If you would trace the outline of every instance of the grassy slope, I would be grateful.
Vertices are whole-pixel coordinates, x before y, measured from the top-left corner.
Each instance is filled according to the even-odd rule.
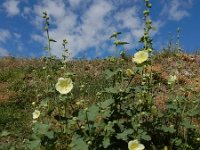
[[[31,126],[33,107],[32,109],[31,103],[36,100],[37,91],[33,90],[36,85],[34,81],[39,78],[43,78],[45,74],[42,68],[43,66],[43,62],[37,59],[33,60],[9,58],[1,58],[0,61],[0,131],[8,131],[9,135],[0,137],[0,149],[9,149],[10,145],[14,145],[20,149],[22,149],[20,146],[24,139],[28,137],[31,131]],[[157,79],[162,81],[163,84],[159,87],[155,87],[155,91],[158,93],[156,97],[156,102],[159,107],[163,108],[168,97],[167,90],[165,84],[169,75],[170,74],[178,71],[178,77],[179,81],[176,87],[177,94],[184,95],[192,99],[200,92],[200,69],[199,71],[200,63],[200,57],[197,55],[190,56],[185,54],[182,54],[178,56],[161,54],[156,56],[153,67],[153,72],[157,74]],[[72,71],[76,74],[75,81],[75,85],[74,92],[76,96],[76,100],[82,99],[94,102],[96,101],[96,93],[106,87],[109,82],[105,81],[104,77],[102,73],[106,68],[111,68],[115,66],[106,60],[101,60],[87,61],[82,60],[78,61],[69,62],[68,66],[68,70]],[[132,62],[130,61],[127,63],[119,64],[117,65],[122,65],[124,69],[126,69],[132,66]],[[85,85],[84,90],[84,94],[79,95],[80,91],[79,86]],[[52,77],[56,84],[57,77],[60,77],[58,72],[56,77]],[[44,98],[39,96],[39,100],[40,99]],[[43,87],[41,83],[41,91]],[[55,62],[55,66],[57,65]],[[189,89],[191,90],[184,90]]]

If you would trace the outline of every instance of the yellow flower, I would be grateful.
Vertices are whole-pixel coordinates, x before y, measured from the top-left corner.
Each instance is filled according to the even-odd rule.
[[[126,72],[127,76],[129,76],[129,77],[133,75],[134,73],[131,69],[127,69]]]
[[[62,78],[62,77],[58,79],[58,81],[55,86],[57,91],[61,94],[67,94],[68,93],[72,90],[73,86],[72,80],[69,78]]]
[[[141,143],[137,140],[132,140],[134,141],[129,141],[128,145],[128,149],[131,150],[142,150],[146,147],[142,144],[139,144]]]
[[[132,61],[138,64],[140,64],[144,62],[148,59],[148,51],[142,50],[144,51],[139,51],[136,53],[135,54],[133,58],[132,57]]]
[[[40,115],[40,111],[39,110],[35,110],[32,114],[33,114],[33,119],[37,119]]]

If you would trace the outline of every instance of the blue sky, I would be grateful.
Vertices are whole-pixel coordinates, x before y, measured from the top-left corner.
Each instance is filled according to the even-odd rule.
[[[40,57],[45,53],[44,48],[46,45],[46,34],[43,30],[44,23],[41,17],[43,11],[47,11],[50,16],[50,36],[59,42],[52,44],[52,53],[59,57],[62,55],[62,40],[66,38],[69,42],[68,47],[70,53],[70,57],[84,57],[88,58],[105,57],[114,54],[114,48],[109,37],[114,31],[120,31],[123,33],[119,38],[123,41],[131,43],[125,47],[129,54],[133,54],[135,50],[141,47],[137,42],[143,33],[143,24],[142,15],[144,8],[144,4],[142,0],[0,0],[0,56],[6,56],[8,55],[20,57]],[[173,35],[174,41],[176,38],[176,29],[180,26],[181,32],[180,42],[184,51],[191,52],[200,49],[200,16],[200,0],[149,0],[152,2],[153,6],[151,10],[151,17],[157,30],[152,33],[155,49],[159,50],[166,46],[169,40],[169,33]]]

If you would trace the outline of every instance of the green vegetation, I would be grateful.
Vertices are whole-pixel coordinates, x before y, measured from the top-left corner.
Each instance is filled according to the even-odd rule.
[[[144,45],[141,49],[132,56],[127,56],[122,50],[120,58],[113,57],[103,60],[95,60],[89,61],[85,60],[67,61],[68,56],[67,39],[63,39],[63,59],[58,59],[51,54],[51,44],[56,41],[50,37],[49,30],[49,19],[48,14],[44,12],[43,17],[45,20],[45,30],[47,34],[48,44],[47,48],[48,56],[40,59],[31,60],[27,60],[11,58],[0,59],[0,149],[4,150],[15,149],[24,150],[22,149],[38,150],[42,149],[51,150],[101,150],[105,149],[112,150],[140,150],[144,149],[151,150],[195,150],[199,149],[200,141],[200,100],[199,65],[200,59],[199,55],[192,55],[184,54],[181,50],[179,40],[180,29],[178,32],[176,50],[175,52],[171,46],[156,55],[153,48],[153,41],[149,33],[154,29],[149,16],[152,5],[149,0],[145,0],[145,4],[144,19],[145,23],[144,34],[139,41]],[[119,48],[128,42],[117,40],[121,32],[117,32],[109,37],[114,39],[116,54],[120,49]]]

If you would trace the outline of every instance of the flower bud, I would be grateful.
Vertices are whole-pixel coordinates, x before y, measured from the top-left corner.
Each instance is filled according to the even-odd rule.
[[[129,77],[133,76],[134,74],[134,73],[131,69],[127,69],[126,71],[126,75]]]
[[[153,5],[149,3],[147,6],[149,8],[153,7],[151,6]]]
[[[88,141],[87,144],[90,145],[93,143],[90,141]]]
[[[32,102],[32,104],[34,107],[36,103],[34,102]]]
[[[146,10],[142,13],[146,16],[149,15],[149,11],[147,10]]]

